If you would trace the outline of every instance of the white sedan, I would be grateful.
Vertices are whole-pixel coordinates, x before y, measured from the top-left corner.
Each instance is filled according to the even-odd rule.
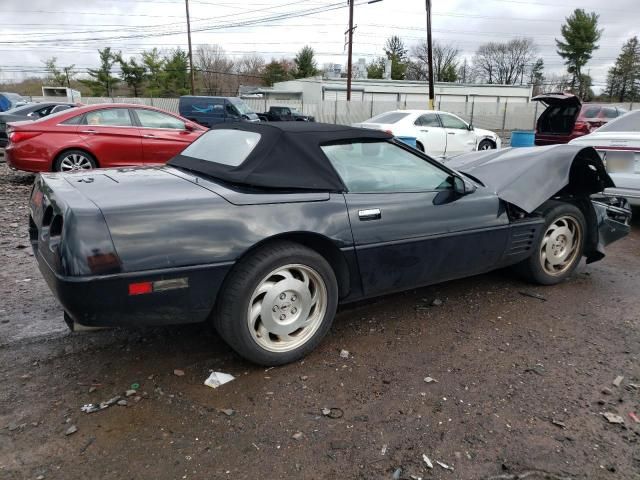
[[[603,160],[610,175],[616,186],[615,188],[607,189],[606,192],[627,198],[631,205],[640,206],[640,111],[632,111],[612,120],[592,133],[572,140],[568,143],[594,147],[599,153]]]
[[[477,150],[485,150],[501,148],[501,140],[496,133],[474,127],[455,115],[445,112],[429,110],[398,110],[383,113],[361,123],[352,124],[357,127],[387,131],[398,137],[415,137],[418,149],[434,157],[446,158]]]

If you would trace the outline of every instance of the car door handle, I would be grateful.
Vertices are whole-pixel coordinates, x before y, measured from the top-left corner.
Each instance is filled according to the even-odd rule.
[[[429,130],[427,129],[422,129],[419,131],[425,132],[429,132]]]
[[[81,131],[81,133],[92,134],[98,133],[97,132],[97,131],[92,129],[89,129]]]
[[[155,138],[155,135],[151,134],[146,134],[142,136],[145,138]]]
[[[456,135],[456,132],[448,132],[448,135]]]
[[[376,208],[374,209],[359,210],[358,213],[359,218],[361,221],[374,220],[381,219],[381,213],[380,209]]]

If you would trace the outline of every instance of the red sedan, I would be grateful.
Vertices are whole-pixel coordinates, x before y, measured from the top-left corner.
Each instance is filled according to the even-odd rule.
[[[5,153],[8,164],[15,169],[33,172],[54,171],[69,171],[105,167],[163,164],[180,152],[207,130],[201,126],[181,117],[153,107],[129,104],[102,104],[82,107],[52,115],[36,121],[10,123],[7,128],[9,140]]]

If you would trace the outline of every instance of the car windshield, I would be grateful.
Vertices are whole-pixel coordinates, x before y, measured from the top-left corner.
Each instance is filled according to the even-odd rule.
[[[261,135],[257,133],[247,131],[224,129],[219,129],[215,130],[211,130],[201,136],[182,152],[181,155],[205,161],[232,166],[238,166],[243,163],[259,142]]]
[[[241,100],[239,99],[230,99],[230,102],[234,105],[241,115],[247,115],[252,114],[254,113],[248,105]]]
[[[631,111],[609,122],[597,130],[599,132],[636,132],[640,131],[640,111]]]
[[[409,115],[409,113],[403,112],[388,112],[373,117],[370,119],[365,121],[364,123],[372,123],[391,124],[396,123]]]

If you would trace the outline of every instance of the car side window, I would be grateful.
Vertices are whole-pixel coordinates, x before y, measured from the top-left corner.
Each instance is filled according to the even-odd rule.
[[[442,190],[449,187],[449,173],[393,143],[375,141],[332,144],[320,147],[345,184],[350,193],[385,193],[418,192]]]
[[[182,121],[172,116],[152,110],[142,109],[134,109],[142,128],[159,128],[183,130],[185,129],[185,123]]]
[[[607,107],[603,107],[602,111],[604,117],[609,119],[612,118],[616,118],[618,115],[616,108]]]
[[[109,109],[98,110],[87,112],[85,115],[82,123],[86,125],[103,126],[124,126],[122,127],[134,126],[128,109],[124,108],[111,108]]]
[[[417,126],[440,127],[441,127],[440,121],[438,118],[437,114],[433,113],[423,114],[413,123]]]
[[[463,129],[468,129],[467,124],[461,120],[451,115],[445,114],[440,114],[440,119],[444,128]]]
[[[240,115],[240,113],[238,111],[232,104],[228,103],[225,106],[225,108],[227,115],[237,117],[241,116]]]

